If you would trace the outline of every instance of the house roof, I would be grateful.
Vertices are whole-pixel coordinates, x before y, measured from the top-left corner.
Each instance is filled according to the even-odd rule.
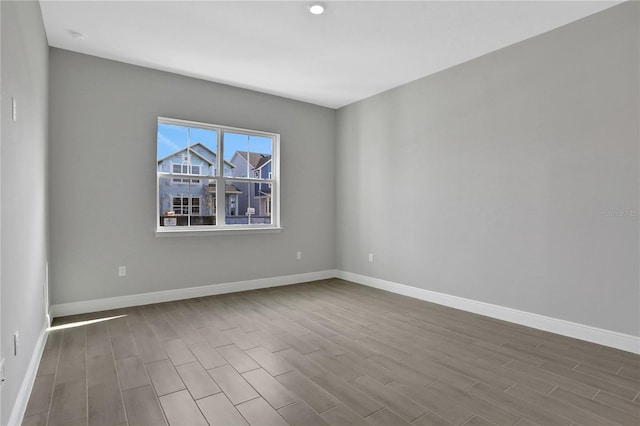
[[[263,155],[263,156],[255,167],[255,169],[259,169],[269,162],[270,160],[271,162],[271,155]]]
[[[271,155],[269,154],[260,153],[247,151],[236,151],[236,153],[244,159],[248,161],[254,169],[259,168],[258,164],[266,157],[271,158]]]
[[[163,158],[158,160],[158,164],[180,153],[184,151],[187,151],[187,148],[183,148],[168,155]],[[192,150],[193,149],[189,148],[190,153],[198,157],[209,164],[209,165],[213,165],[213,162],[203,156],[197,152]]]
[[[188,148],[190,152],[207,162],[208,164],[212,165],[215,164],[197,152],[192,149],[199,144],[201,146],[215,156],[218,155],[201,142],[197,142]],[[187,150],[187,148],[183,148],[168,155],[157,161],[160,163],[170,158],[179,153]],[[232,163],[226,160],[223,161],[231,167],[234,168],[237,167]]]
[[[225,184],[225,193],[228,194],[241,194],[242,192],[241,190],[234,185],[229,184]],[[207,188],[208,192],[216,194],[215,193],[216,183],[210,183]]]

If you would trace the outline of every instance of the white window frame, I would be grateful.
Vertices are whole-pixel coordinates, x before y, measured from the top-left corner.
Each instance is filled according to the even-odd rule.
[[[183,120],[164,117],[158,117],[157,124],[166,124],[215,130],[217,135],[217,143],[216,164],[213,168],[213,175],[202,174],[204,167],[200,167],[201,178],[216,184],[215,225],[193,225],[176,227],[172,226],[168,227],[160,225],[160,215],[156,213],[156,236],[204,235],[211,234],[221,234],[268,233],[281,231],[280,214],[280,135],[275,133]],[[239,133],[254,136],[266,137],[272,139],[271,166],[271,179],[267,179],[251,177],[240,177],[224,176],[224,143],[223,136],[225,132]],[[250,184],[259,183],[271,183],[271,224],[226,224],[225,187],[227,182],[246,183]],[[157,169],[156,190],[156,211],[160,212],[160,178],[190,178],[191,174],[174,174],[172,164],[168,173]],[[200,204],[200,214],[202,214],[203,204],[201,199]],[[173,199],[171,201],[173,207]]]

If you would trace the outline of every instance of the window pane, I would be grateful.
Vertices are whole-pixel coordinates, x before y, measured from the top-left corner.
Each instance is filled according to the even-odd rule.
[[[271,170],[271,160],[273,149],[273,143],[272,138],[268,137],[250,135],[232,132],[223,132],[223,147],[225,159],[230,164],[225,163],[225,167],[224,176],[231,177],[243,177],[267,179]]]
[[[178,179],[168,178],[159,178],[160,193],[159,204],[160,226],[168,226],[211,225],[215,225],[215,192],[211,191],[209,179],[183,179],[176,183]],[[192,183],[195,181],[199,182],[196,184]]]
[[[260,184],[232,181],[227,181],[225,188],[225,204],[226,208],[225,223],[230,225],[267,224],[272,224],[271,213],[271,192],[256,192],[256,185],[264,185]]]
[[[208,129],[170,124],[158,123],[157,148],[158,171],[168,173],[210,175],[215,174],[217,153],[217,131]]]

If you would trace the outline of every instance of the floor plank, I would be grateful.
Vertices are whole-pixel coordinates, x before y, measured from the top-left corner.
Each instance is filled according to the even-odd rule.
[[[292,371],[278,376],[275,378],[285,387],[290,390],[293,394],[297,395],[306,402],[319,413],[321,413],[340,404],[340,402],[324,390],[296,371]]]
[[[475,415],[465,407],[460,405],[458,401],[454,401],[440,395],[429,388],[421,388],[396,382],[392,382],[386,385],[386,386],[407,398],[414,401],[423,407],[454,424],[463,424]]]
[[[251,425],[278,426],[290,426],[285,419],[266,402],[261,398],[256,398],[240,404],[236,407],[240,412],[248,421]]]
[[[163,343],[164,348],[170,360],[174,366],[178,366],[196,361],[195,357],[187,347],[186,343],[181,339],[177,339],[169,341]]]
[[[208,370],[209,373],[231,402],[235,405],[259,396],[256,392],[242,376],[234,369],[230,365],[226,365],[214,369]]]
[[[616,424],[615,422],[581,409],[577,409],[559,399],[540,394],[523,386],[517,385],[507,390],[507,393],[530,403],[540,406],[544,406],[550,411],[562,416],[580,424],[591,425],[611,425]]]
[[[119,388],[115,365],[112,353],[100,354],[87,357],[87,381],[88,403],[88,423],[92,425],[115,425],[126,422],[125,412],[123,404],[122,395]]]
[[[270,405],[276,409],[278,409],[294,403],[300,399],[295,396],[268,373],[262,369],[256,369],[243,374],[243,376],[249,383]]]
[[[129,426],[140,426],[167,425],[166,421],[158,400],[151,386],[149,385],[123,391],[123,397]]]
[[[56,372],[56,383],[75,381],[86,379],[86,328],[82,327],[71,328],[65,329],[62,338],[59,360]]]
[[[551,396],[557,398],[563,402],[590,412],[604,418],[612,420],[623,425],[632,424],[636,424],[640,418],[637,415],[629,414],[603,403],[574,394],[561,388],[556,388],[551,394]]]
[[[290,348],[288,349],[277,352],[276,355],[281,358],[294,367],[299,372],[309,378],[310,378],[328,371],[317,364],[299,353],[294,349]]]
[[[543,425],[571,425],[571,420],[555,414],[532,403],[515,397],[489,385],[479,383],[470,388],[470,392],[474,393],[480,397],[494,403],[504,409],[515,413],[519,413],[538,424]]]
[[[340,378],[330,373],[326,373],[313,377],[311,380],[335,397],[354,411],[363,418],[383,408],[383,405],[377,402]]]
[[[170,426],[209,426],[207,422],[194,401],[186,390],[179,391],[159,397],[162,408],[163,408]]]
[[[240,373],[245,373],[245,372],[259,368],[259,365],[249,356],[242,350],[233,344],[232,345],[224,346],[216,349],[222,356],[224,358]]]
[[[201,364],[207,370],[222,366],[228,363],[207,341],[202,343],[193,344],[188,347],[193,354]]]
[[[33,388],[24,416],[26,417],[41,413],[46,413],[49,409],[50,402],[53,394],[53,386],[55,377],[54,373],[45,375],[37,376]]]
[[[291,366],[284,362],[265,348],[260,346],[260,347],[253,348],[246,351],[247,354],[271,375],[274,376],[285,373],[292,370]]]
[[[154,362],[146,364],[146,368],[157,395],[159,396],[185,389],[185,386],[173,365],[169,360],[163,360]]]
[[[183,382],[186,386],[192,397],[195,400],[221,392],[221,390],[204,368],[197,362],[192,362],[190,363],[180,365],[176,368]]]
[[[372,414],[365,419],[370,424],[374,426],[387,426],[392,425],[396,426],[411,425],[409,423],[399,416],[388,409],[385,408]]]
[[[50,409],[48,425],[64,425],[79,420],[86,420],[87,414],[86,403],[87,399],[86,392],[86,380],[77,380],[75,381],[66,381],[55,385]]]
[[[497,405],[484,400],[473,394],[442,382],[437,382],[432,384],[428,387],[443,397],[455,402],[467,408],[478,415],[489,420],[498,425],[512,425],[516,423],[521,416],[504,410]]]
[[[55,374],[56,369],[58,364],[60,348],[62,339],[63,330],[52,330],[48,332],[47,339],[39,365],[37,375],[48,375]]]
[[[249,425],[242,416],[223,393],[219,393],[201,399],[197,401],[197,404],[207,421],[212,426],[238,426]]]
[[[286,422],[292,426],[328,426],[328,423],[305,403],[301,401],[295,403],[278,410],[279,414],[286,420]]]
[[[428,410],[409,399],[399,394],[388,387],[367,376],[361,376],[353,381],[354,385],[364,393],[368,395],[393,411],[409,422],[413,421],[425,414]]]
[[[119,378],[120,388],[122,391],[142,386],[149,384],[149,378],[142,362],[138,357],[130,357],[127,358],[116,360],[116,364]]]
[[[365,419],[349,408],[346,405],[342,404],[327,411],[321,414],[321,417],[330,424],[336,426],[350,425],[351,426],[368,426],[369,424]]]
[[[23,418],[22,426],[46,426],[48,416],[48,412],[44,412],[37,414],[31,415],[27,417],[26,415],[24,419]]]

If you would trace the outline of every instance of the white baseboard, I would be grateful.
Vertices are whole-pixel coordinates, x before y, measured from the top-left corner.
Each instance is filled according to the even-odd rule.
[[[431,291],[389,281],[343,271],[336,271],[336,277],[346,280],[418,299],[506,321],[562,335],[579,339],[635,353],[640,354],[640,337],[634,336],[559,319],[459,297]]]
[[[423,300],[550,332],[640,354],[640,337],[630,335],[501,306],[431,291],[393,282],[339,270],[326,270],[317,272],[195,287],[116,297],[52,305],[50,312],[52,318],[63,316],[156,303],[279,286],[332,278],[336,277],[349,281]]]
[[[44,349],[47,338],[47,331],[49,324],[45,322],[43,328],[37,341],[29,364],[10,415],[8,425],[21,425],[35,381],[39,365]]]
[[[96,312],[113,309],[157,303],[229,293],[273,287],[332,278],[336,276],[336,270],[321,271],[301,274],[219,284],[139,294],[60,304],[52,305],[50,310],[52,318],[83,313]]]

